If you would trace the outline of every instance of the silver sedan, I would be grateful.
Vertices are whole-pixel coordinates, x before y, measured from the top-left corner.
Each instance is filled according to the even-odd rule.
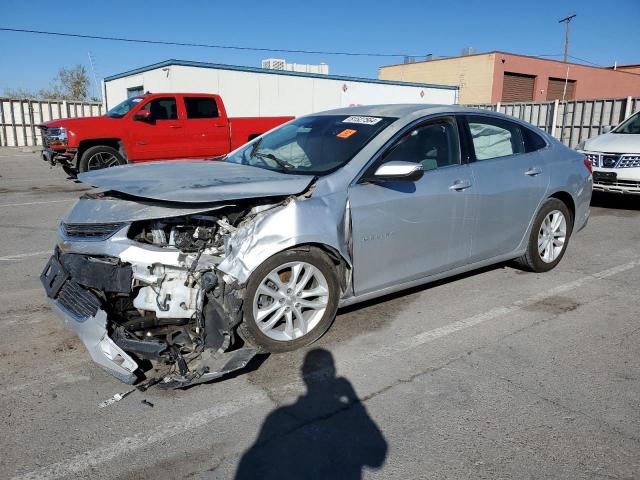
[[[526,270],[541,272],[553,269],[564,256],[571,235],[587,224],[592,186],[591,165],[584,158],[535,127],[503,115],[455,106],[392,105],[348,108],[297,118],[216,161],[172,161],[123,166],[80,175],[81,180],[103,190],[83,197],[62,221],[57,246],[41,277],[52,306],[79,335],[96,362],[121,379],[132,384],[152,372],[166,387],[179,387],[215,378],[245,365],[257,352],[283,352],[310,344],[323,335],[333,322],[337,308],[510,259]]]

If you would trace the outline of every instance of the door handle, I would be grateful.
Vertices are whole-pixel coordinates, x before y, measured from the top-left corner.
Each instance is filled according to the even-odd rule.
[[[529,176],[534,176],[538,175],[542,173],[542,171],[540,168],[536,167],[530,167],[526,172],[525,170],[525,174]]]
[[[224,124],[214,124],[213,127],[216,128],[224,128],[228,125]]]
[[[182,128],[181,126],[177,125],[170,125],[169,128],[176,129]]]
[[[456,191],[462,191],[470,187],[471,187],[471,182],[467,180],[456,180],[449,188],[449,190]]]

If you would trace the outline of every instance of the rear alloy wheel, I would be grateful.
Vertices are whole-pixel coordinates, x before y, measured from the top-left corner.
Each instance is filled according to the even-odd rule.
[[[107,146],[95,146],[87,149],[83,154],[79,163],[79,171],[82,173],[126,164],[127,162],[117,149]]]
[[[515,261],[519,266],[527,270],[537,272],[543,272],[553,269],[561,260],[565,252],[573,228],[573,219],[570,211],[563,202],[555,198],[550,198],[545,202],[535,218],[530,235],[526,253]]]
[[[566,218],[562,212],[558,210],[552,210],[545,218],[538,233],[538,252],[542,260],[546,263],[551,263],[556,260],[564,249],[564,245],[566,240],[567,226]]]
[[[339,287],[335,267],[329,258],[321,250],[309,247],[309,251],[297,250],[286,251],[275,255],[262,264],[251,277],[247,285],[245,301],[244,321],[239,327],[241,335],[250,343],[264,351],[273,352],[281,352],[293,350],[312,343],[323,335],[331,324],[336,314],[339,292]]]

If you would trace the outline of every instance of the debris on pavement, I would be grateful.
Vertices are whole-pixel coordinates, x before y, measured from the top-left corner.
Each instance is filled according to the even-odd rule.
[[[104,408],[114,403],[118,402],[127,396],[131,393],[136,390],[135,388],[125,392],[121,393],[117,393],[108,399],[102,402],[97,406],[100,408]]]
[[[145,399],[144,398],[141,402],[141,403],[146,405],[152,408],[154,407],[154,404]]]

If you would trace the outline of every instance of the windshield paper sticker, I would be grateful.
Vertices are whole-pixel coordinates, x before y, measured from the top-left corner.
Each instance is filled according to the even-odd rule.
[[[348,138],[354,134],[357,133],[357,130],[349,129],[344,129],[344,130],[337,134],[336,137],[344,139]]]
[[[342,121],[342,123],[350,123],[370,125],[374,125],[381,121],[382,118],[366,116],[350,116]]]

